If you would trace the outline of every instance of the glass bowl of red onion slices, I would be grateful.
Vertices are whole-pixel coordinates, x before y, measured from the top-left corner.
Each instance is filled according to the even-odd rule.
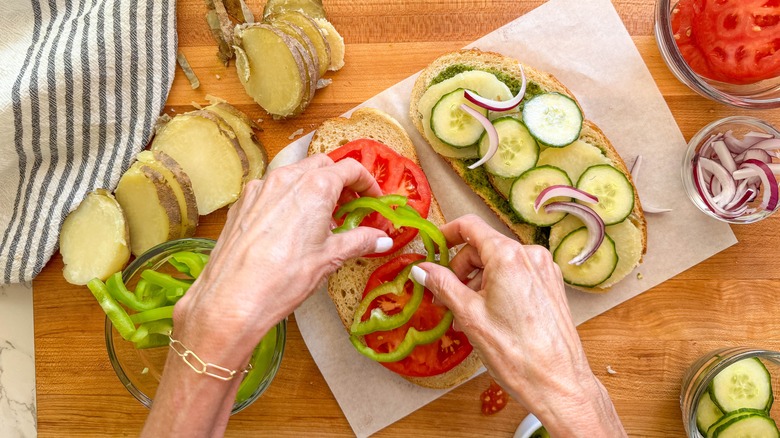
[[[754,223],[774,213],[780,204],[778,181],[780,177],[780,131],[764,121],[753,117],[734,116],[715,121],[701,129],[690,141],[682,164],[682,180],[688,196],[700,210],[719,220],[734,224]]]

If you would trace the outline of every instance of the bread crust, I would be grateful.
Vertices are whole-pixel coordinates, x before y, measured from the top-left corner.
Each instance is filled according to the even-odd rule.
[[[308,149],[308,155],[331,152],[349,141],[361,138],[370,138],[380,142],[419,165],[415,148],[403,127],[391,116],[379,110],[370,108],[359,108],[348,118],[339,117],[325,120],[314,134]],[[419,236],[397,252],[388,256],[377,258],[362,257],[346,261],[328,280],[328,293],[337,310],[345,329],[349,331],[355,311],[361,300],[363,291],[370,275],[377,268],[391,259],[405,253],[414,253],[425,254],[425,249]],[[470,378],[482,365],[474,350],[463,362],[448,372],[439,375],[427,377],[415,377],[401,376],[411,382],[424,387],[439,389],[449,388]],[[443,225],[446,221],[434,196],[431,203],[428,219],[438,226]]]
[[[435,78],[444,70],[453,65],[463,65],[479,70],[497,70],[519,80],[521,76],[521,63],[516,60],[497,53],[475,49],[468,49],[444,54],[435,60],[421,72],[415,83],[411,94],[409,115],[418,132],[425,138],[422,122],[423,116],[418,110],[418,103]],[[536,227],[523,223],[515,223],[494,201],[500,194],[491,187],[474,187],[465,176],[466,170],[461,160],[441,156],[464,181],[508,227],[523,244],[535,244]],[[624,173],[633,186],[636,187],[626,165],[605,134],[592,122],[584,120],[581,134],[579,139],[599,148],[618,170]],[[527,81],[536,83],[544,92],[557,92],[569,96],[581,107],[574,94],[552,75],[526,65],[522,65]],[[637,191],[634,189],[634,209],[628,218],[642,233],[642,256],[647,252],[647,226]],[[588,288],[580,287],[575,288],[592,293],[604,293],[618,281],[613,281],[603,287]]]

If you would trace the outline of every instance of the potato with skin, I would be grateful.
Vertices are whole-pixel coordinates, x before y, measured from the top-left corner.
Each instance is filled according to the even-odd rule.
[[[325,13],[322,1],[320,0],[267,0],[263,12],[263,17],[266,17],[274,13],[286,11],[292,11],[299,10],[314,18],[325,18]]]
[[[98,189],[87,195],[77,208],[68,215],[62,225],[59,244],[64,266],[63,275],[67,282],[77,285],[84,285],[93,278],[106,279],[112,274],[123,269],[130,257],[128,225],[121,207],[108,190]]]
[[[324,18],[315,18],[314,21],[320,28],[323,34],[326,38],[328,42],[330,50],[330,62],[328,70],[332,71],[336,71],[340,69],[344,66],[345,48],[345,44],[343,38],[329,21]]]
[[[319,25],[310,17],[304,13],[299,11],[287,11],[285,12],[275,13],[266,17],[267,21],[273,24],[280,22],[285,22],[299,27],[310,40],[315,50],[314,54],[318,59],[318,74],[320,78],[327,72],[330,65],[330,48],[329,43]]]
[[[317,55],[316,49],[310,38],[305,34],[301,28],[293,24],[283,21],[277,21],[273,22],[268,22],[272,26],[288,35],[301,45],[290,49],[297,51],[300,55],[305,67],[307,79],[306,88],[307,89],[306,96],[299,106],[301,111],[313,100],[316,90],[317,83],[319,76],[319,59]]]
[[[190,179],[175,160],[161,151],[150,151],[146,150],[139,153],[136,158],[140,162],[159,172],[172,189],[179,205],[181,217],[181,230],[179,238],[194,236],[199,219],[197,204],[196,200]]]
[[[235,133],[222,118],[211,112],[203,110],[199,110],[178,115],[172,119],[159,130],[152,143],[151,150],[164,152],[177,162],[190,179],[200,215],[205,215],[234,202],[238,199],[249,171],[249,162],[246,154],[240,145]]]
[[[258,129],[254,122],[249,119],[244,113],[226,102],[212,101],[212,104],[204,108],[207,111],[213,112],[227,122],[236,134],[239,143],[246,155],[249,165],[249,171],[247,175],[247,180],[263,178],[267,165],[267,154],[265,149],[255,134],[253,129]]]
[[[236,54],[236,66],[239,78],[247,93],[251,97],[270,114],[276,118],[283,118],[296,115],[303,110],[303,102],[308,100],[310,79],[301,53],[305,50],[296,40],[283,32],[267,24],[237,25],[235,36],[238,44],[235,48]]]
[[[123,175],[115,191],[115,196],[125,214],[130,232],[131,251],[135,256],[139,256],[152,247],[161,243],[178,238],[181,232],[181,217],[179,205],[173,190],[161,173],[137,160]]]

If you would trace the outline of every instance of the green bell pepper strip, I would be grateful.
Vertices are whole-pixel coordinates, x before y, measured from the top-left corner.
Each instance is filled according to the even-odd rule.
[[[130,315],[129,317],[132,322],[136,324],[141,324],[153,321],[164,319],[172,319],[173,315],[174,305],[169,306],[161,307]]]
[[[150,284],[158,286],[164,289],[171,289],[182,288],[188,290],[191,285],[191,282],[175,278],[167,274],[161,273],[150,269],[146,269],[141,274],[142,278],[150,283]]]
[[[277,331],[276,325],[267,332],[254,351],[250,361],[251,369],[246,375],[240,384],[235,400],[239,403],[250,398],[252,394],[256,391],[262,380],[266,376],[268,368],[274,356],[274,349],[276,345]]]
[[[106,282],[107,289],[111,296],[117,301],[132,310],[138,312],[154,309],[164,305],[166,300],[165,295],[161,293],[151,294],[141,299],[134,293],[128,290],[122,279],[122,272],[117,272],[109,277]],[[144,290],[148,292],[148,285]]]
[[[168,304],[176,304],[184,295],[186,291],[182,288],[178,288],[174,289],[165,289],[165,296]]]
[[[361,301],[356,311],[350,330],[350,335],[364,335],[378,331],[388,331],[400,327],[409,321],[421,303],[424,295],[424,287],[414,282],[414,287],[411,298],[399,313],[389,316],[379,308],[372,309],[369,319],[365,321],[360,321],[371,303],[379,296],[392,294],[401,296],[404,292],[406,281],[412,281],[409,277],[413,263],[404,268],[394,279],[379,286],[370,291]]]
[[[449,254],[447,247],[446,239],[439,229],[431,222],[421,217],[413,217],[408,211],[399,213],[389,205],[378,198],[362,197],[351,201],[339,208],[334,216],[337,219],[357,209],[369,209],[377,212],[391,222],[395,228],[408,227],[417,229],[422,233],[427,234],[440,249],[440,264],[447,267],[449,260]]]
[[[188,275],[193,278],[198,278],[205,266],[205,262],[201,256],[197,253],[188,251],[182,251],[174,254],[168,259],[168,263],[169,263],[180,272]]]
[[[335,233],[344,232],[358,227],[365,217],[372,213],[374,210],[366,208],[360,208],[347,212],[346,211],[342,212],[343,206],[334,215],[335,219],[339,219],[346,214],[344,221],[340,226],[331,231]],[[377,198],[374,198],[389,206],[397,206],[399,207],[406,206],[408,200],[405,196],[399,195],[385,195]]]
[[[431,238],[428,234],[424,232],[420,232],[419,234],[427,253],[426,257],[426,261],[431,262],[435,262],[435,257],[436,251],[435,244]],[[408,206],[403,206],[396,209],[396,212],[399,214],[406,215],[410,217],[423,219],[416,210]]]
[[[107,316],[122,338],[129,340],[133,335],[136,330],[134,323],[127,313],[111,295],[106,285],[99,278],[95,278],[86,283],[89,289]]]
[[[161,334],[150,334],[142,340],[134,343],[135,349],[144,349],[160,347],[167,347],[170,342],[169,336]]]
[[[451,325],[454,318],[452,313],[449,309],[445,314],[440,322],[432,329],[425,331],[419,331],[413,328],[410,328],[403,340],[394,351],[386,353],[378,353],[369,347],[357,336],[351,335],[350,340],[354,347],[363,355],[378,362],[396,362],[402,360],[412,353],[416,346],[429,344],[436,341],[444,335]]]
[[[142,324],[137,328],[135,333],[130,340],[135,343],[140,342],[145,338],[151,334],[157,334],[168,335],[172,332],[173,323],[171,319],[160,319],[162,320],[153,321]]]

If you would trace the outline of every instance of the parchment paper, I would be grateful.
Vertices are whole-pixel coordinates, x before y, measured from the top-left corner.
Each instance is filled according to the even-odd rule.
[[[575,322],[579,324],[635,296],[736,243],[736,239],[727,225],[709,218],[697,210],[686,197],[680,179],[680,168],[685,146],[685,141],[641,57],[609,0],[553,0],[469,45],[485,50],[497,51],[555,75],[576,95],[587,117],[603,129],[629,166],[640,153],[644,160],[638,188],[643,203],[672,208],[673,212],[660,215],[648,215],[648,251],[641,266],[605,295],[595,295],[569,290],[568,297]],[[296,320],[308,347],[356,435],[367,436],[408,415],[446,392],[417,387],[358,354],[352,347],[326,292],[321,289],[296,311]],[[466,213],[475,213],[509,236],[509,231],[430,148],[413,126],[408,116],[410,92],[417,74],[361,104],[385,110],[402,123],[414,142],[424,170],[447,218],[451,220]],[[312,135],[308,135],[287,146],[271,164],[274,168],[303,158]]]

